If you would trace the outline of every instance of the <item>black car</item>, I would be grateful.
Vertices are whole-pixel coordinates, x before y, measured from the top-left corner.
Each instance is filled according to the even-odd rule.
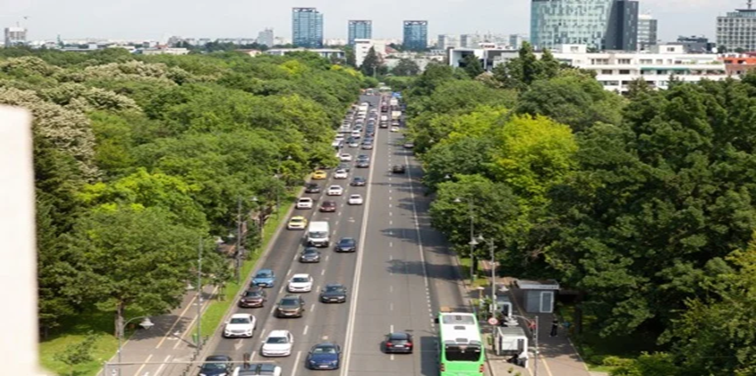
[[[411,334],[404,332],[395,332],[387,335],[384,344],[384,351],[387,353],[406,353],[411,354],[413,350],[413,339]]]
[[[267,296],[263,288],[256,286],[250,286],[242,295],[238,303],[238,306],[244,308],[252,308],[263,307],[266,300],[267,300]]]
[[[338,243],[335,248],[336,252],[356,252],[357,250],[357,243],[355,239],[351,237],[342,237]]]
[[[354,176],[350,185],[353,186],[365,186],[366,184],[366,179],[362,177],[358,176]]]
[[[335,344],[326,342],[314,345],[308,354],[306,361],[307,368],[315,370],[319,369],[330,370],[335,370],[340,368],[341,350],[340,346]]]
[[[340,163],[336,169],[336,170],[343,169],[349,172],[351,167],[349,163]]]
[[[405,165],[394,165],[392,168],[392,172],[394,173],[398,173],[402,174],[406,172],[406,168]]]
[[[226,376],[231,374],[233,370],[233,362],[231,357],[224,355],[214,355],[206,357],[205,362],[200,368],[199,375],[208,376]]]
[[[306,247],[301,253],[299,258],[300,262],[305,263],[320,263],[320,251],[313,247]]]
[[[316,183],[308,183],[305,187],[305,192],[308,193],[319,193],[322,191],[321,190],[320,186]]]
[[[286,295],[281,299],[276,307],[275,313],[276,317],[282,318],[283,317],[296,317],[301,318],[305,309],[304,307],[305,303],[300,295]]]
[[[320,298],[321,302],[326,303],[345,303],[347,298],[347,288],[340,284],[328,284],[320,291]]]

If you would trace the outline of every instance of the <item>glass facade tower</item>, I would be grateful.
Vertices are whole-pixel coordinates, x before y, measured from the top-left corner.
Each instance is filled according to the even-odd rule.
[[[348,20],[348,45],[354,45],[354,39],[372,39],[372,21],[368,20]]]
[[[313,48],[319,48],[323,47],[323,15],[314,8],[293,8],[292,13],[292,42],[296,47]]]
[[[747,52],[756,51],[756,9],[752,9],[749,1],[749,5],[747,9],[737,9],[733,12],[729,12],[724,16],[718,16],[716,24],[716,42],[719,49],[723,47],[728,51],[742,50]]]
[[[420,20],[410,20],[408,21],[404,21],[403,38],[403,48],[410,50],[425,50],[428,46],[428,21]]]
[[[579,44],[586,45],[590,48],[601,49],[607,29],[609,16],[614,0],[531,0],[531,29],[530,34],[531,42],[536,49],[553,49],[560,44]]]

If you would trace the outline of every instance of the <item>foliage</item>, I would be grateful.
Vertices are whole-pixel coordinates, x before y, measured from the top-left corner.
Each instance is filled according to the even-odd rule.
[[[474,53],[465,55],[460,64],[465,73],[472,78],[476,78],[477,77],[484,72],[484,70],[480,60]]]
[[[97,336],[90,332],[83,341],[67,348],[62,352],[55,355],[54,359],[65,364],[70,367],[70,375],[74,376],[74,369],[77,365],[92,361],[93,357],[92,352],[98,338]]]
[[[391,68],[391,73],[397,76],[416,76],[420,71],[420,69],[416,62],[412,59],[402,58],[392,70]]]
[[[363,61],[360,67],[360,71],[366,76],[376,76],[379,71],[383,65],[379,57],[375,51],[374,47],[371,47],[368,52]]]

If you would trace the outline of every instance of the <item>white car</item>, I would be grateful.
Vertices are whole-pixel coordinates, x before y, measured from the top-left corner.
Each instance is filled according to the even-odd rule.
[[[230,320],[225,325],[223,333],[223,338],[241,337],[252,338],[256,325],[256,319],[253,315],[244,313],[238,313],[231,316]]]
[[[298,200],[296,204],[296,208],[299,209],[312,209],[313,205],[313,199],[308,197],[303,197]]]
[[[359,147],[360,144],[359,141],[355,140],[354,141],[349,143],[348,146],[352,148],[356,148]]]
[[[334,172],[333,177],[335,179],[347,179],[348,177],[348,173],[346,170],[342,169],[339,169]]]
[[[333,185],[328,187],[327,191],[327,195],[330,196],[339,196],[343,195],[343,189],[341,186],[337,185]]]
[[[273,330],[268,335],[261,348],[261,355],[266,357],[279,356],[290,356],[292,351],[294,340],[293,335],[287,330]]]
[[[361,132],[358,130],[354,130],[353,132],[352,130],[351,136],[354,138],[361,138]]]
[[[391,128],[391,132],[399,132],[399,127],[395,126],[392,126]]]
[[[340,142],[344,141],[345,138],[343,134],[338,134],[334,140],[336,142]]]
[[[248,366],[248,368],[242,369],[242,367],[236,367],[232,375],[233,376],[262,375],[271,376],[281,376],[282,372],[282,368],[276,364],[270,363],[253,363]],[[223,373],[219,375],[227,375]]]
[[[313,285],[313,279],[310,275],[305,273],[299,274],[294,274],[288,283],[287,290],[292,293],[297,292],[311,292]]]
[[[341,154],[339,158],[342,162],[347,162],[352,161],[352,156],[351,154],[343,153],[345,154]]]
[[[360,194],[353,194],[349,196],[348,200],[348,204],[351,205],[361,205],[365,202]]]

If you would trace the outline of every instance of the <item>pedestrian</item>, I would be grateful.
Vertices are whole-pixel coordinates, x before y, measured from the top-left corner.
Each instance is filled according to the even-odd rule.
[[[558,319],[555,317],[552,322],[550,336],[553,337],[557,336],[558,331],[559,323]]]

